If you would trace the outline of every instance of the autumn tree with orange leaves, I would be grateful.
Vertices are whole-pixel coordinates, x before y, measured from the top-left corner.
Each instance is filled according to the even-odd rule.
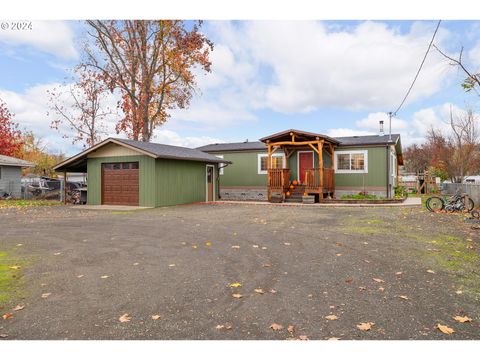
[[[119,90],[122,97],[120,106],[125,116],[117,123],[116,132],[125,132],[129,138],[149,142],[156,127],[166,122],[169,117],[169,111],[178,108],[182,109],[188,107],[197,85],[194,70],[210,71],[209,53],[214,49],[212,43],[200,32],[201,22],[186,23],[178,20],[131,20],[119,21],[115,20],[99,21],[87,21],[89,28],[89,35],[94,39],[94,46],[86,46],[84,66],[99,72],[111,91]]]
[[[9,111],[5,102],[0,99],[0,155],[13,156],[13,157],[18,156],[23,144],[22,133],[18,128],[18,124],[13,121],[13,114]]]

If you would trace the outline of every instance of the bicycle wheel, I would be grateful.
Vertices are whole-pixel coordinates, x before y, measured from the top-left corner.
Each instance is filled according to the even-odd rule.
[[[465,209],[469,212],[473,210],[474,208],[474,201],[469,197],[467,202],[465,204]],[[465,201],[466,197],[465,199],[464,197],[464,203]]]
[[[426,203],[426,207],[429,211],[433,212],[442,210],[444,207],[444,200],[439,197],[431,197],[427,199]]]

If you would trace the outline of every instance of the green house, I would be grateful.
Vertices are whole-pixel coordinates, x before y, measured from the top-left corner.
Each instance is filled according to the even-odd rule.
[[[271,200],[275,197],[288,201],[300,201],[303,194],[315,195],[317,200],[330,196],[364,193],[388,198],[394,196],[394,188],[397,184],[398,168],[403,162],[401,142],[399,134],[340,137],[334,138],[319,134],[291,129],[268,136],[254,142],[210,144],[196,149],[203,151],[233,163],[227,167],[220,169],[219,184],[221,200]]]
[[[152,207],[210,201],[214,201],[219,198],[218,175],[221,163],[228,164],[229,160],[222,160],[215,156],[195,149],[129,140],[110,138],[74,156],[55,166],[55,171],[66,174],[70,172],[87,172],[87,205],[126,205]]]

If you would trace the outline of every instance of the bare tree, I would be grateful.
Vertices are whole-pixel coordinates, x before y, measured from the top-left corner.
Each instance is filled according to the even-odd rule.
[[[99,74],[83,67],[77,67],[75,71],[76,74],[75,83],[66,84],[48,91],[50,108],[54,117],[51,123],[51,127],[62,132],[65,138],[72,138],[72,143],[82,142],[84,147],[90,147],[101,141],[103,136],[107,134],[104,122],[108,116],[112,114],[113,110],[106,104],[106,97],[110,93],[101,80]],[[62,125],[69,127],[70,131],[66,131],[62,129]]]
[[[455,66],[461,69],[464,73],[467,76],[461,86],[468,92],[474,90],[479,96],[480,94],[478,88],[480,88],[480,73],[477,73],[472,70],[468,69],[463,60],[463,53],[464,49],[462,45],[458,57],[454,57],[445,53],[441,50],[435,45],[433,45],[436,50],[443,56],[450,61],[450,65]]]

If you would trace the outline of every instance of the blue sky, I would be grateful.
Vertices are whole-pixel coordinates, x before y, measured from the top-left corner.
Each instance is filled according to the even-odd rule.
[[[199,94],[193,99],[190,109],[173,111],[168,123],[157,129],[154,141],[185,146],[199,146],[210,142],[254,140],[274,132],[294,128],[336,136],[378,133],[378,120],[387,119],[385,113],[397,107],[413,78],[435,28],[436,21],[218,21],[207,21],[201,29],[216,44],[212,57],[213,65],[211,74],[198,74]],[[82,148],[48,127],[51,120],[47,115],[46,91],[62,82],[68,74],[66,70],[79,61],[80,45],[85,38],[85,25],[81,22],[44,21],[33,23],[33,30],[29,32],[0,31],[0,96],[14,113],[20,125],[42,137],[51,150],[73,154]],[[403,144],[421,142],[430,125],[448,131],[445,122],[450,106],[458,112],[468,104],[477,108],[478,95],[465,93],[460,86],[463,75],[432,49],[411,95],[393,123],[393,132],[401,132]],[[464,46],[464,59],[476,72],[480,63],[480,23],[472,21],[443,21],[435,43],[450,54],[455,54]],[[109,134],[115,137],[114,118],[108,124]]]

